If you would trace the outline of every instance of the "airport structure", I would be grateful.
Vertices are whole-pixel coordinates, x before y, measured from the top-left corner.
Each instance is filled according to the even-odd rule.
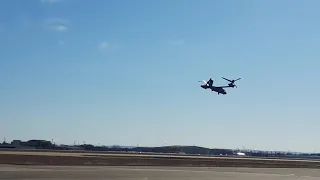
[[[10,149],[14,150],[21,150],[26,149],[33,150],[31,149],[44,150],[65,150],[70,151],[74,150],[91,151],[98,151],[119,152],[136,153],[161,154],[165,153],[166,154],[193,155],[200,156],[243,156],[266,157],[277,157],[296,158],[301,157],[305,158],[320,159],[320,153],[296,153],[288,152],[270,151],[266,151],[243,149],[228,149],[214,148],[214,149],[196,146],[171,146],[149,147],[140,147],[106,146],[95,146],[90,144],[72,145],[56,145],[53,141],[41,140],[30,140],[28,141],[14,140],[10,143],[4,142],[0,144],[0,150]]]

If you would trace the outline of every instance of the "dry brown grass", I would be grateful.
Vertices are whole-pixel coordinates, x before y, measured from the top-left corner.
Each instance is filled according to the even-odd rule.
[[[92,153],[72,153],[50,152],[10,151],[0,151],[0,164],[8,164],[31,165],[93,165],[116,166],[128,166],[132,165],[143,166],[195,166],[202,167],[200,166],[223,167],[267,167],[300,168],[320,168],[320,161],[284,160],[258,159],[246,158],[205,157],[171,156],[161,155],[157,156],[153,155],[145,155],[123,154]]]

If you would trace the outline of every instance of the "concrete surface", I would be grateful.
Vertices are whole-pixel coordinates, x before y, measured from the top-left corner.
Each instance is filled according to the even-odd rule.
[[[175,167],[112,167],[91,166],[89,167],[81,166],[24,166],[4,165],[0,165],[0,180],[14,179],[17,180],[21,179],[26,180],[69,180],[73,179],[88,180],[105,180],[109,179],[118,180],[164,180],[162,179],[171,180],[206,180],[210,179],[219,180],[296,180],[320,180],[320,170],[314,169],[276,169],[270,168],[266,169],[262,168],[231,168],[217,167],[213,168]]]
[[[241,158],[228,158],[224,157],[208,158],[186,157],[188,158],[180,157],[154,157],[150,156],[146,157],[138,156],[78,156],[58,156],[46,155],[4,154],[0,154],[0,164],[21,165],[40,165],[63,166],[159,166],[182,167],[243,167],[266,168],[313,168],[320,169],[320,161],[296,160],[277,160],[263,159]]]
[[[293,158],[289,158],[281,157],[283,158],[275,157],[261,157],[239,156],[211,156],[183,155],[163,154],[149,153],[151,154],[145,153],[128,153],[110,152],[88,151],[75,152],[70,150],[70,151],[64,150],[66,151],[50,150],[6,150],[0,149],[0,155],[19,155],[42,156],[46,156],[79,157],[135,157],[133,158],[140,157],[165,158],[181,158],[188,159],[186,158],[195,159],[225,159],[252,160],[275,161],[275,160],[280,161],[303,162],[320,162],[320,159],[313,159]]]

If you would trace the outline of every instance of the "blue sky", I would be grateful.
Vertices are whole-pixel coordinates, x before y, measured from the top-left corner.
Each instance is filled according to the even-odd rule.
[[[61,143],[85,142],[95,144],[107,144],[151,146],[179,144],[184,145],[196,145],[214,148],[254,148],[266,150],[320,151],[320,146],[318,142],[320,121],[317,110],[320,98],[319,72],[320,13],[317,8],[320,1],[276,0],[261,1],[167,0],[156,1],[138,0],[134,1],[128,0],[91,1],[79,0],[8,0],[0,2],[0,84],[0,136],[10,141],[14,139],[46,139]],[[237,89],[226,89],[228,94],[223,96],[200,88],[199,80],[207,80],[212,77],[216,86],[228,84],[221,76],[231,79],[241,77]]]

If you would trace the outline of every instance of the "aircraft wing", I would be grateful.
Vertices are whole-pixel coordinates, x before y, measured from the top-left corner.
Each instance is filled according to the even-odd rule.
[[[230,88],[230,86],[216,86],[216,88]]]

